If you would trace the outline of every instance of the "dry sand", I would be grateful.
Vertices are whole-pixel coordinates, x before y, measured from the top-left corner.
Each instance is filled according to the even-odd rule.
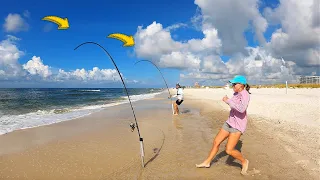
[[[268,88],[261,89],[251,89],[251,100],[247,112],[252,121],[248,121],[260,132],[270,137],[277,138],[277,141],[287,150],[282,153],[288,153],[295,159],[295,163],[303,168],[316,177],[320,172],[320,89],[290,89]],[[187,89],[185,92],[187,98],[209,101],[211,105],[219,109],[229,110],[229,106],[222,101],[221,100],[224,95],[228,95],[228,97],[232,97],[233,91],[232,89]]]
[[[224,90],[186,90],[185,102],[180,106],[181,115],[177,116],[172,116],[171,106],[166,93],[158,96],[154,99],[134,102],[134,107],[145,147],[145,168],[142,168],[139,153],[139,144],[137,131],[131,132],[128,124],[134,121],[129,104],[115,106],[94,114],[74,120],[46,126],[16,131],[0,136],[0,179],[83,179],[260,179],[316,179],[316,173],[319,168],[319,164],[313,169],[311,168],[312,158],[307,155],[314,153],[314,157],[319,157],[319,141],[315,138],[306,139],[303,143],[299,141],[307,132],[315,137],[319,130],[312,126],[302,126],[298,128],[299,132],[290,132],[287,124],[290,120],[281,119],[280,124],[275,120],[269,120],[267,116],[252,115],[253,110],[256,105],[255,98],[259,98],[263,94],[253,94],[249,112],[250,118],[248,129],[239,142],[237,147],[250,161],[249,170],[252,175],[244,177],[240,175],[241,165],[235,160],[225,154],[224,149],[226,142],[222,144],[217,157],[210,168],[202,169],[195,168],[195,164],[200,162],[207,156],[212,144],[212,140],[228,116],[228,108],[221,102],[221,98],[225,94]],[[298,135],[291,141],[285,138],[281,139],[281,135]],[[309,128],[315,128],[316,132],[309,132]],[[296,156],[295,154],[301,155],[301,151],[305,150],[303,156]]]

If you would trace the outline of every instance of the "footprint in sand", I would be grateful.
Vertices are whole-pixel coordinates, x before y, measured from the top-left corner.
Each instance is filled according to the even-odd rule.
[[[157,153],[159,149],[158,148],[154,148],[153,151],[155,153]]]
[[[294,151],[288,146],[284,146],[285,150],[288,152],[293,153]]]
[[[298,164],[304,168],[306,168],[308,166],[309,162],[309,160],[300,160],[295,162],[297,164]]]
[[[261,171],[254,168],[252,170],[248,170],[246,175],[250,175],[253,176],[256,174],[262,175],[260,173]]]

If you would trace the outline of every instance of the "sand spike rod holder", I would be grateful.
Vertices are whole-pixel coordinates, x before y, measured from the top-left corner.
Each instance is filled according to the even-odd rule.
[[[81,46],[87,44],[94,44],[98,46],[106,53],[113,63],[120,77],[124,87],[129,100],[130,104],[133,114],[135,121],[135,125],[136,125],[139,138],[140,146],[140,152],[141,156],[142,166],[144,169],[144,149],[143,138],[141,137],[139,128],[134,111],[130,98],[129,94],[123,79],[119,70],[115,62],[112,57],[109,53],[104,47],[99,44],[95,42],[85,42],[77,46],[74,50],[76,50]]]

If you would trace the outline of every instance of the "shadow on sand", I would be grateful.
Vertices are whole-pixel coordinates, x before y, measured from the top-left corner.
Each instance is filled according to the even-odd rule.
[[[179,112],[182,114],[186,114],[192,112],[188,109],[184,109]]]
[[[155,154],[152,158],[145,163],[145,167],[151,162],[157,158],[157,156],[159,156],[161,150],[164,144],[165,140],[165,136],[164,132],[160,129],[158,129],[162,132],[163,136],[163,140],[160,148],[154,148],[153,151]]]
[[[229,156],[226,161],[226,165],[227,163],[228,165],[237,167],[242,168],[242,165],[236,162],[234,162],[235,159],[231,156]],[[214,163],[219,161],[219,159],[221,159],[223,157],[229,155],[225,152],[227,151],[223,151],[218,154],[216,156],[211,163],[211,165]],[[235,149],[239,151],[240,152],[241,152],[242,144],[243,144],[241,140],[239,140],[235,147]]]

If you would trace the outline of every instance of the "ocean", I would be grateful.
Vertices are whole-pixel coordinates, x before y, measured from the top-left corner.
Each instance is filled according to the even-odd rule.
[[[52,89],[54,88],[47,89],[43,88],[39,89],[32,89],[30,88],[26,89],[20,88],[18,89],[0,89],[0,135],[8,133],[16,130],[41,126],[69,120],[88,115],[94,112],[96,112],[108,107],[129,102],[124,88],[72,88]],[[130,88],[128,91],[131,102],[151,98],[165,90],[161,89],[140,88]]]

